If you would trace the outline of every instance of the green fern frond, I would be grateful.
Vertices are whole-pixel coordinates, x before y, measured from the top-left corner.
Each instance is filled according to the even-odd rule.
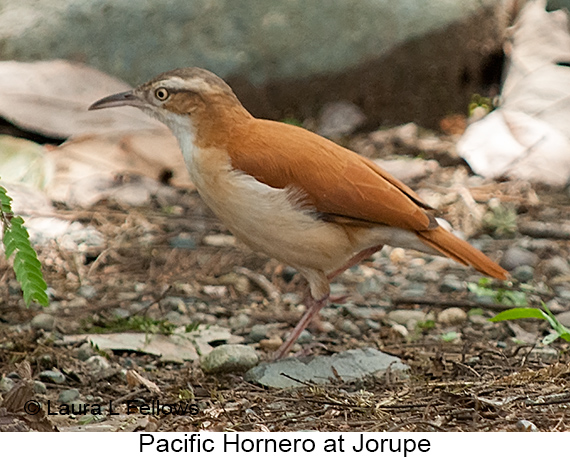
[[[28,232],[24,225],[24,220],[20,217],[14,215],[11,206],[12,199],[7,193],[5,188],[0,185],[0,221],[3,227],[3,235],[2,239],[7,259],[14,255],[14,262],[13,266],[17,280],[20,284],[22,288],[24,300],[28,306],[33,300],[45,307],[49,305],[49,299],[47,293],[47,285],[43,277],[41,269],[41,264],[38,259],[37,255],[30,242]]]

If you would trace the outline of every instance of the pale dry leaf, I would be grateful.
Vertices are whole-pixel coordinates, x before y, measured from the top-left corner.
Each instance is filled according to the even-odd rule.
[[[0,63],[0,115],[22,129],[42,134],[51,137],[64,139],[73,136],[121,130],[165,129],[159,122],[153,120],[135,108],[90,112],[86,109],[96,100],[113,93],[129,90],[130,86],[119,80],[85,65],[61,60],[53,61],[25,62],[6,61]]]
[[[482,176],[494,178],[505,176],[511,178],[543,183],[553,186],[565,186],[570,179],[570,99],[570,37],[568,12],[564,10],[549,12],[545,11],[546,1],[540,0],[527,3],[513,29],[508,54],[509,62],[501,96],[502,102],[500,107],[481,120],[469,126],[457,146],[458,154],[466,160],[474,171]]]

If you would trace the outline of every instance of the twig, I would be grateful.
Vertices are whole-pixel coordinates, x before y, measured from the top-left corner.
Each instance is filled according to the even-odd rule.
[[[238,267],[235,269],[238,274],[245,276],[258,286],[266,295],[270,300],[277,304],[280,302],[280,293],[278,290],[264,275],[256,273],[244,267]]]
[[[474,303],[470,301],[462,300],[446,300],[434,298],[408,297],[399,296],[392,299],[392,304],[394,308],[403,305],[423,305],[435,307],[446,308],[452,307],[467,308],[471,309],[476,308],[483,308],[495,311],[502,311],[511,309],[514,306],[497,303]]]

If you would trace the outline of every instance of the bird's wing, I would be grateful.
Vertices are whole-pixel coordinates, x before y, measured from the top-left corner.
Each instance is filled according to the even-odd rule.
[[[298,127],[271,121],[255,119],[236,128],[227,146],[233,167],[274,188],[291,188],[301,190],[306,198],[306,202],[318,212],[336,219],[340,222],[354,220],[419,231],[437,228],[437,223],[432,215],[425,210],[431,208],[422,201],[416,193],[371,161],[326,139]]]

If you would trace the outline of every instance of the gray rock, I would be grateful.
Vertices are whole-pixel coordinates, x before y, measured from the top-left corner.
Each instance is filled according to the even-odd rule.
[[[341,331],[349,334],[356,337],[361,335],[361,331],[359,327],[350,319],[344,319],[340,322],[339,328]]]
[[[366,278],[361,282],[357,284],[356,289],[361,295],[366,296],[370,294],[380,294],[383,292],[383,288],[385,281],[382,277],[376,276],[372,276]]]
[[[34,382],[33,380],[33,387],[34,393],[42,395],[47,393],[47,388],[45,384],[43,382],[35,380]]]
[[[471,323],[477,325],[485,326],[492,325],[486,317],[482,315],[478,314],[470,314],[468,318]]]
[[[340,296],[345,295],[349,292],[348,291],[347,287],[343,284],[339,283],[331,283],[330,286],[330,295],[333,296]]]
[[[367,319],[366,318],[365,323],[370,329],[375,330],[379,330],[381,329],[381,325],[378,321],[371,319]]]
[[[338,138],[352,133],[366,121],[366,117],[359,107],[350,102],[344,101],[338,101],[325,104],[322,109],[318,123],[317,134],[330,138]]]
[[[257,324],[253,325],[249,334],[249,339],[254,342],[258,342],[264,339],[268,338],[269,332],[271,330],[271,326],[268,324]]]
[[[534,347],[528,355],[528,360],[535,361],[539,361],[545,363],[550,364],[554,363],[558,361],[560,357],[559,351],[552,347],[549,346],[545,347]]]
[[[548,278],[552,278],[558,276],[570,276],[570,266],[565,258],[559,256],[555,256],[545,261],[543,266],[544,268],[544,273]]]
[[[316,384],[326,384],[339,378],[344,382],[353,382],[367,376],[382,374],[389,368],[391,372],[401,372],[410,368],[396,357],[385,354],[375,349],[367,348],[351,350],[330,356],[319,356],[307,359],[289,358],[269,363],[264,363],[251,369],[245,374],[244,379],[250,382],[255,382],[265,386],[279,388],[301,387],[303,385],[281,374],[284,373],[295,379]]]
[[[531,281],[534,277],[534,267],[527,265],[522,265],[517,267],[516,267],[512,273],[512,276],[516,279],[521,282],[527,282]]]
[[[302,344],[308,343],[312,341],[314,338],[312,334],[307,330],[305,329],[300,335],[297,340],[297,343]]]
[[[87,299],[91,299],[95,297],[97,295],[97,291],[96,288],[91,285],[83,284],[78,290],[79,295]]]
[[[401,285],[404,289],[401,294],[402,297],[411,299],[416,298],[425,297],[427,290],[427,286],[425,283],[415,282],[410,282],[407,286]]]
[[[243,372],[255,366],[260,359],[254,349],[249,346],[236,344],[220,345],[214,349],[208,354],[200,359],[200,366],[205,373],[220,373]]]
[[[341,307],[351,316],[357,319],[380,319],[384,317],[386,313],[384,309],[378,307],[364,306],[359,306],[353,303],[347,303]]]
[[[44,330],[49,331],[53,330],[55,324],[55,320],[54,316],[44,313],[40,313],[33,318],[30,324],[32,328]]]
[[[5,393],[10,391],[15,385],[15,381],[7,377],[2,377],[0,380],[0,392],[4,392]]]
[[[457,276],[449,274],[451,275],[445,275],[439,287],[439,292],[454,292],[461,291],[465,290],[465,284],[457,278]]]
[[[557,319],[562,325],[563,325],[569,328],[570,328],[570,311],[566,311],[555,315]]]
[[[231,329],[233,330],[237,330],[242,329],[248,327],[251,323],[251,318],[246,314],[240,313],[240,314],[233,316],[229,318],[229,324]]]
[[[453,307],[442,310],[437,317],[437,321],[443,325],[448,326],[452,325],[456,325],[464,323],[468,318],[467,314],[464,310],[460,308]]]
[[[47,370],[40,372],[39,377],[41,381],[58,384],[63,384],[66,380],[65,375],[58,370],[54,369],[55,370]]]
[[[557,296],[562,299],[566,301],[570,301],[570,289],[569,289],[565,287],[555,287],[554,289]]]
[[[172,0],[168,5],[150,0],[102,0],[95,4],[90,0],[19,0],[0,10],[2,60],[29,61],[39,59],[78,59],[133,83],[140,83],[167,69],[190,65],[211,69],[223,77],[234,76],[249,104],[263,115],[284,113],[287,106],[300,106],[299,114],[318,103],[343,99],[361,103],[361,108],[395,124],[409,104],[414,107],[407,117],[428,118],[427,106],[431,106],[431,117],[438,119],[467,94],[473,92],[474,86],[452,76],[467,68],[477,69],[493,49],[499,49],[504,31],[497,17],[502,17],[504,8],[495,8],[495,0],[404,2],[371,1],[349,2],[324,0],[275,2],[220,0]],[[418,88],[424,97],[401,90],[371,90],[371,87],[405,87],[413,83],[427,85]],[[419,78],[412,68],[425,68],[428,64],[434,69],[430,78]],[[409,41],[423,36],[430,40],[418,47],[404,46]],[[318,84],[290,84],[291,80],[305,81],[312,76]],[[262,86],[269,84],[278,85],[273,93]],[[438,93],[435,89],[446,85],[451,90]],[[396,65],[402,67],[391,72],[381,71]],[[472,27],[478,27],[478,34],[469,33]],[[490,50],[482,53],[483,44]],[[401,76],[394,79],[394,71]]]
[[[114,318],[115,317],[119,319],[128,319],[132,315],[131,311],[123,308],[115,308],[113,311]]]
[[[94,355],[95,355],[95,352],[93,348],[90,343],[86,342],[79,347],[76,352],[76,356],[79,360],[84,361],[88,360],[88,359]]]
[[[509,271],[511,271],[520,266],[526,265],[528,266],[535,267],[538,262],[539,258],[536,254],[525,249],[520,248],[515,246],[511,246],[504,254],[499,264],[504,268]]]
[[[111,365],[105,357],[98,355],[94,355],[85,361],[86,367],[89,370],[91,375],[95,377],[100,377],[103,373],[111,370]]]
[[[410,271],[406,277],[408,280],[416,282],[436,282],[440,279],[440,275],[437,271],[418,268],[414,268],[414,269]]]
[[[186,249],[191,250],[195,249],[197,245],[196,241],[192,235],[188,233],[181,233],[170,240],[169,243],[173,248],[182,249]]]
[[[162,299],[161,302],[161,306],[165,309],[172,311],[176,311],[176,312],[184,314],[186,311],[186,304],[183,299],[179,297],[170,296]]]
[[[184,326],[192,323],[192,319],[188,316],[180,313],[176,311],[169,311],[164,317],[164,319],[177,326]]]
[[[79,390],[75,389],[69,389],[67,390],[61,391],[58,397],[58,402],[60,403],[64,403],[68,404],[74,401],[79,399],[80,395],[80,394]]]

